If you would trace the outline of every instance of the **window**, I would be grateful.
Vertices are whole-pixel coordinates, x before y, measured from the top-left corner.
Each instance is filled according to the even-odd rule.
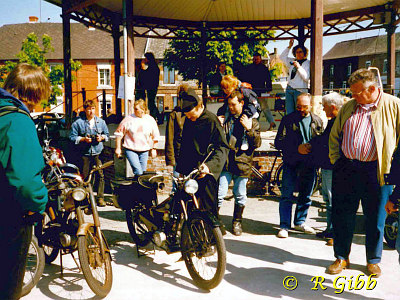
[[[330,65],[330,71],[329,75],[332,76],[334,76],[334,65]]]
[[[156,100],[156,104],[157,108],[160,113],[164,111],[164,95],[161,96],[157,95]]]
[[[175,108],[178,104],[178,97],[176,96],[171,97],[173,98],[173,108]]]
[[[371,61],[366,61],[365,66],[365,68],[369,68],[371,65]]]
[[[112,106],[113,96],[112,94],[106,94],[106,110],[107,114],[112,110]],[[102,116],[103,108],[103,94],[101,93],[96,97],[98,98],[99,108],[99,115]]]
[[[342,83],[342,88],[345,89],[347,88],[347,83],[348,82],[344,81]]]
[[[163,69],[163,83],[166,84],[174,84],[175,82],[175,72],[174,68],[171,68],[171,69],[166,66],[164,66]]]
[[[384,59],[383,66],[383,73],[387,73],[388,71],[388,63],[387,59]]]
[[[352,65],[350,62],[347,67],[347,74],[349,77],[352,73]]]
[[[334,86],[334,82],[330,81],[332,82],[329,82],[329,89],[332,90],[333,90]]]
[[[109,64],[99,64],[97,65],[98,71],[98,85],[100,88],[105,87],[111,87],[111,65]]]

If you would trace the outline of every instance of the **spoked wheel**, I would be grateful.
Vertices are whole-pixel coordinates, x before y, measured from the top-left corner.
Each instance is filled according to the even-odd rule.
[[[85,236],[78,236],[78,253],[83,273],[90,288],[95,294],[101,297],[105,297],[110,292],[112,285],[112,278],[111,257],[109,252],[105,252],[103,257],[101,253],[100,243],[102,242],[105,248],[107,248],[103,235],[99,237],[94,227],[92,227],[86,232]]]
[[[226,265],[226,250],[221,231],[219,227],[213,227],[211,223],[199,216],[191,218],[185,223],[182,231],[181,244],[182,255],[190,275],[198,287],[208,290],[216,287],[224,277]]]
[[[44,254],[43,249],[39,247],[37,239],[35,236],[33,236],[28,250],[27,260],[26,264],[25,273],[23,281],[23,285],[21,293],[21,297],[27,295],[38,282],[42,275],[44,270],[45,258]]]
[[[52,246],[46,245],[43,244],[43,249],[45,257],[45,260],[46,264],[51,264],[57,257],[60,249]],[[46,212],[43,215],[43,232],[47,230],[48,230],[51,221],[50,218]]]
[[[385,239],[386,242],[389,247],[394,249],[396,244],[396,240],[398,232],[398,228],[399,224],[398,219],[398,213],[394,213],[392,214],[387,216],[385,223],[384,235]]]
[[[151,239],[151,235],[146,225],[140,220],[139,215],[135,213],[133,209],[128,209],[125,211],[128,228],[128,229],[132,238],[137,246],[140,247],[144,247],[146,246],[150,243]]]
[[[283,171],[283,164],[280,164],[277,169],[275,173],[275,179],[274,177],[275,185],[278,189],[281,194],[282,183]]]

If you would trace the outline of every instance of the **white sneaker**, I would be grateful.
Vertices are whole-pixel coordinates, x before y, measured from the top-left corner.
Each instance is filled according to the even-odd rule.
[[[304,222],[303,224],[297,225],[294,226],[294,229],[300,231],[304,232],[305,233],[311,234],[315,234],[315,230],[311,227],[307,225]]]
[[[277,235],[277,237],[282,238],[287,238],[288,236],[288,230],[286,229],[280,229]]]

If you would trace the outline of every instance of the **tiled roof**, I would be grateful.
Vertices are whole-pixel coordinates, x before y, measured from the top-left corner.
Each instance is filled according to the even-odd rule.
[[[387,37],[388,36],[384,35],[377,36],[340,42],[336,44],[325,54],[323,58],[324,60],[341,58],[350,57],[355,57],[369,55],[377,54],[386,53],[387,45]],[[396,33],[396,51],[400,50],[400,35]]]
[[[19,24],[5,25],[0,28],[0,38],[1,42],[0,51],[0,60],[7,60],[16,59],[16,54],[20,51],[22,43],[29,33],[35,32],[40,41],[43,34],[49,35],[52,39],[52,44],[54,51],[46,54],[47,59],[63,59],[63,44],[62,23],[23,23]],[[71,55],[73,59],[114,59],[113,46],[113,41],[112,37],[109,33],[99,30],[90,30],[85,26],[79,23],[71,23]],[[152,39],[146,51],[154,52],[156,59],[163,59],[164,48],[168,46],[168,40]],[[146,38],[134,38],[135,54],[137,58],[142,58],[146,49]],[[121,58],[123,58],[123,39],[121,36],[120,41]]]

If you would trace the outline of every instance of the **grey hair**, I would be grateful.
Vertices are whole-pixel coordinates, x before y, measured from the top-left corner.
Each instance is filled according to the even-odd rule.
[[[364,86],[365,87],[372,85],[376,85],[377,83],[375,75],[372,71],[364,68],[357,70],[351,74],[348,80],[349,85],[351,86],[357,82],[361,82]]]
[[[342,106],[344,103],[344,97],[340,94],[336,92],[332,92],[332,93],[327,94],[322,97],[322,105],[334,106],[339,110]]]

